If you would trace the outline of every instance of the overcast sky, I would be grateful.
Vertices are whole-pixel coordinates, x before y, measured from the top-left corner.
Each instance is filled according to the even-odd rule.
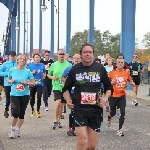
[[[95,27],[103,32],[103,31],[108,30],[113,34],[115,34],[120,33],[121,29],[121,0],[95,0]],[[89,0],[71,0],[72,4],[71,26],[71,33],[72,37],[77,31],[82,31],[89,28]],[[143,40],[143,35],[150,31],[150,0],[137,0],[136,5],[136,28],[135,32],[136,36],[139,40]],[[47,11],[43,13],[43,37],[42,48],[45,49],[50,49],[50,6],[51,2],[46,0],[46,4],[48,7]],[[60,48],[63,48],[66,44],[66,10],[67,0],[60,0]],[[39,36],[38,38],[39,30],[39,0],[34,0],[34,48],[38,48],[39,46]],[[6,28],[6,27],[8,12],[7,8],[1,3],[0,4],[0,39],[2,39],[2,37],[3,33]],[[21,14],[21,26],[20,48],[22,51],[23,47],[23,14]],[[54,39],[55,43],[55,52],[57,49],[57,14],[55,14],[55,32],[54,30],[55,35]],[[30,16],[30,0],[26,0],[27,2],[27,10]],[[23,0],[21,0],[21,13],[23,12]],[[57,8],[57,0],[54,1],[54,2]],[[3,50],[2,46],[0,48],[1,49]],[[1,41],[0,45],[2,45]],[[29,46],[30,48],[30,43]]]

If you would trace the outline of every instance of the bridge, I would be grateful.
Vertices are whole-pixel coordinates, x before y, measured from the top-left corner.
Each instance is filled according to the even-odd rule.
[[[135,40],[135,16],[136,0],[122,0],[121,6],[122,8],[120,13],[122,14],[121,25],[120,51],[125,55],[126,62],[130,62],[132,59],[132,55],[134,54]],[[8,18],[8,22],[6,22],[6,36],[4,40],[4,54],[8,54],[10,50],[15,50],[19,56],[20,51],[20,29],[20,2],[24,2],[24,22],[26,22],[26,0],[0,0],[0,2],[4,4],[8,9],[9,11]],[[52,57],[54,57],[54,12],[55,5],[54,0],[35,0],[40,4],[41,8],[39,17],[39,50],[41,53],[42,49],[42,14],[47,8],[46,4],[47,5],[51,4],[51,12],[50,17],[51,15],[50,40],[50,49]],[[66,52],[70,54],[70,45],[71,23],[71,0],[67,0],[66,19],[67,20],[66,25]],[[89,15],[89,36],[88,40],[92,45],[94,42],[94,12],[95,0],[89,0],[89,14],[88,13],[86,14]],[[31,0],[30,3],[30,33],[29,37],[30,47],[29,49],[31,58],[33,51],[33,41],[34,37],[33,32],[33,21],[34,23],[33,12],[34,8],[33,4],[33,0]],[[25,55],[25,31],[24,34],[24,47],[23,52]],[[59,18],[59,6],[57,12]],[[59,38],[58,40],[58,49],[59,47]],[[24,24],[24,31],[26,30]],[[59,4],[59,0],[58,0],[58,4]],[[15,35],[18,34],[17,36]]]

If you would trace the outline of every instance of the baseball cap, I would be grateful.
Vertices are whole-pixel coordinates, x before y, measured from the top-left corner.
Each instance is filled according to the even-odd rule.
[[[16,56],[16,52],[15,51],[11,51],[10,50],[9,55]]]

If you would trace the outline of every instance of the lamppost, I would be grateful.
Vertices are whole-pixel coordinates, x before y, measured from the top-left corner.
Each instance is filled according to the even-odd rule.
[[[55,5],[54,4],[54,0],[51,0],[51,38],[50,44],[51,43],[50,45],[51,57],[54,58],[54,6],[56,10],[56,15],[57,13],[57,9]],[[46,11],[47,7],[45,4],[45,0],[43,0],[43,5],[42,3],[41,11]],[[50,1],[50,0],[47,0],[49,1]]]

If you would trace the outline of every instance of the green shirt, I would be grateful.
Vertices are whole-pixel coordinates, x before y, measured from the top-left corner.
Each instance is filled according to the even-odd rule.
[[[62,92],[62,89],[64,85],[61,80],[62,75],[64,71],[67,67],[71,66],[71,63],[70,63],[66,61],[62,62],[57,61],[53,63],[48,71],[48,74],[52,76],[56,76],[59,78],[56,80],[52,80],[53,90],[58,90]]]

